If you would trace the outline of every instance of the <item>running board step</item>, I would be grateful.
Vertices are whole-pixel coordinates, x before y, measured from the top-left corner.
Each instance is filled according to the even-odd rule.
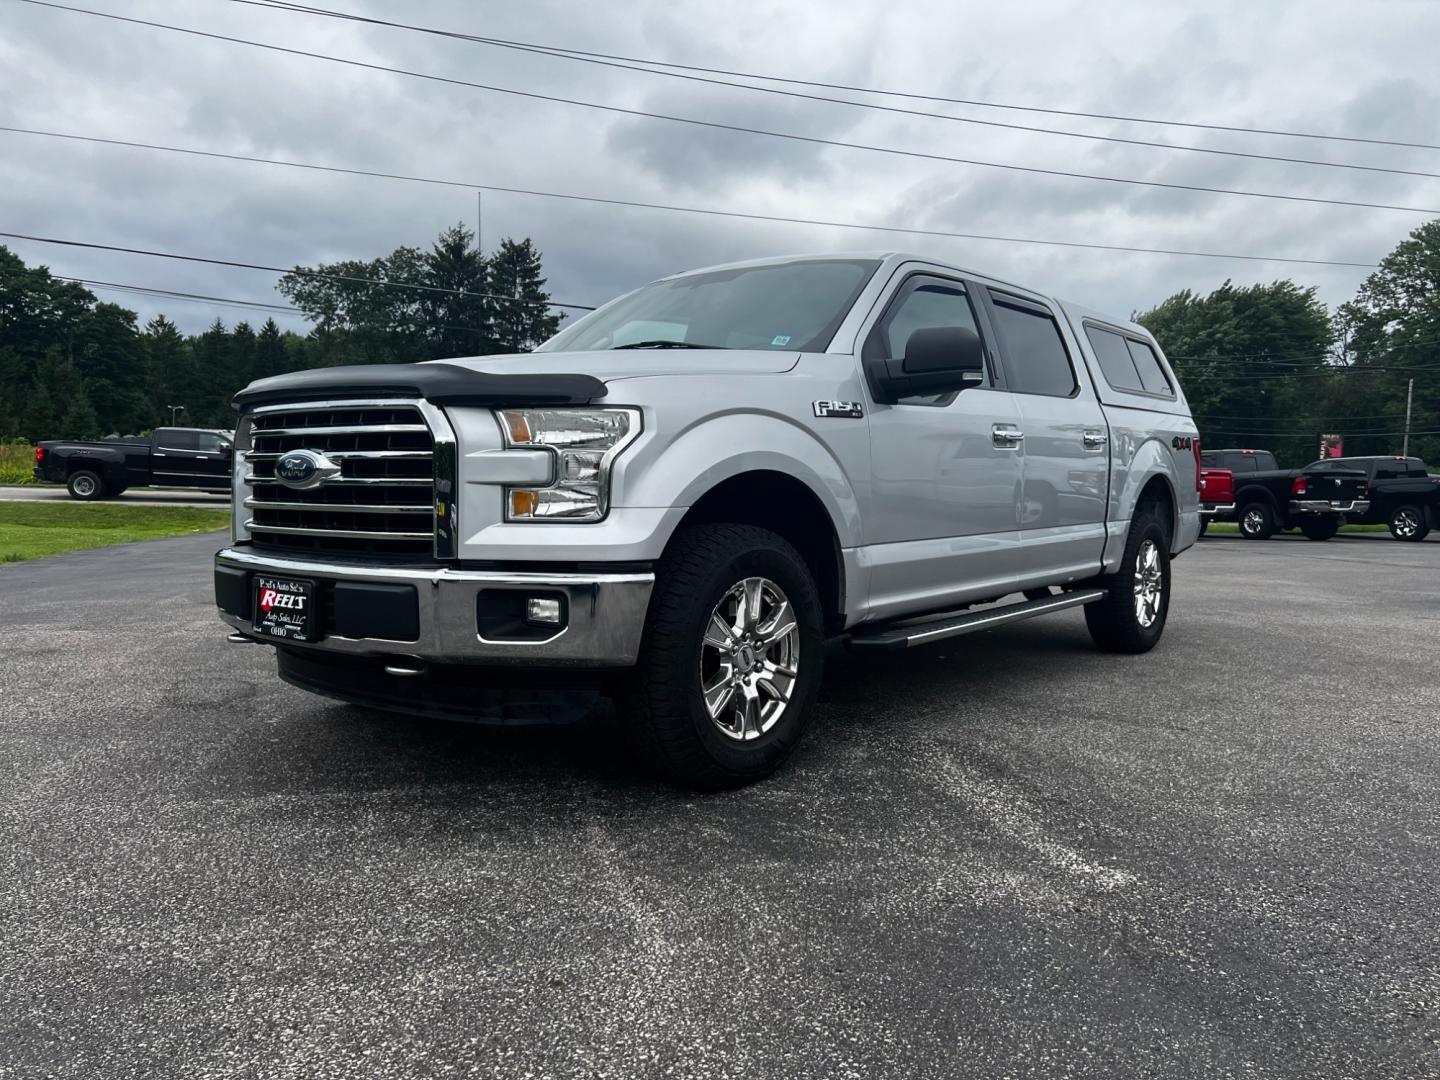
[[[919,622],[908,621],[903,625],[889,625],[869,631],[862,630],[852,635],[850,645],[856,648],[901,650],[1011,623],[1095,602],[1108,595],[1104,589],[1088,589],[1062,593],[1046,598]]]

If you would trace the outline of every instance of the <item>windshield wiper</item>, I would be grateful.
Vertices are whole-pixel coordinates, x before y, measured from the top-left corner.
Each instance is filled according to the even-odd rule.
[[[669,339],[653,339],[612,347],[612,350],[647,349],[681,348],[686,349],[723,349],[727,347],[700,344]]]

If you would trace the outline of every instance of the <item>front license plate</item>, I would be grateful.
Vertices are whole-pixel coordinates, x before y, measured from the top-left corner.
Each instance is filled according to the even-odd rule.
[[[312,640],[315,621],[313,610],[316,584],[312,581],[256,575],[253,584],[253,630],[260,635],[289,640]]]

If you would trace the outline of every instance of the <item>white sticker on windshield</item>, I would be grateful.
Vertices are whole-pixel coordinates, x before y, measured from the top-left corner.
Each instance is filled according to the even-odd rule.
[[[785,346],[789,344],[791,340],[791,335],[777,335],[772,339],[771,346]]]

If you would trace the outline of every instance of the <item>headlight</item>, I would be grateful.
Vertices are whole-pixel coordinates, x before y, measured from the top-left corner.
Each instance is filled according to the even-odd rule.
[[[641,432],[641,415],[637,409],[507,409],[496,412],[508,448],[548,449],[557,457],[550,484],[543,487],[508,487],[505,500],[507,521],[548,521],[585,522],[602,520],[608,511],[610,470],[614,460]]]

